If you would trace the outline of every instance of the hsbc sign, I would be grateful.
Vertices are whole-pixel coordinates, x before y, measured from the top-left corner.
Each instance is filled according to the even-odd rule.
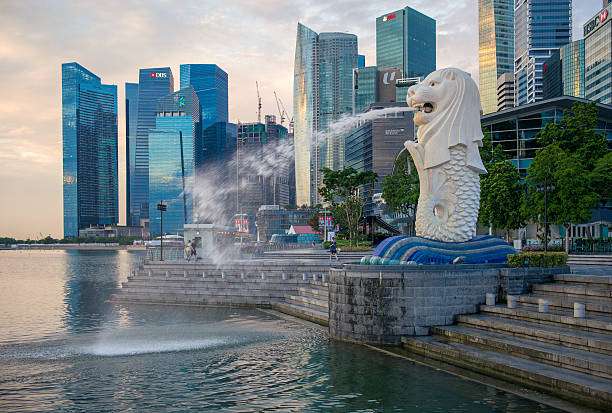
[[[160,73],[152,72],[150,75],[151,78],[167,78],[167,73],[163,73],[163,72]]]
[[[584,31],[584,36],[586,36],[594,30],[599,27],[600,24],[602,24],[607,21],[607,20],[609,13],[607,9],[604,9],[595,17],[585,24],[583,29]]]

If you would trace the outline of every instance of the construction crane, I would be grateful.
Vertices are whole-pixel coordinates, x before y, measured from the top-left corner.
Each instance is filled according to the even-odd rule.
[[[274,90],[274,94],[277,106],[280,117],[280,125],[283,125],[285,118],[285,114],[284,110],[281,110],[281,107],[279,103],[279,99],[275,91]]]
[[[284,119],[288,119],[288,115],[284,105],[281,99],[277,96],[275,92],[274,93],[277,102],[277,106],[279,106],[279,111],[281,114],[281,125],[283,125]],[[294,120],[292,117],[289,122],[289,132],[293,134],[294,128]]]
[[[262,106],[260,94],[258,86],[258,82],[256,80],[256,86],[258,102],[258,106],[257,115],[258,123],[261,123],[261,110]]]

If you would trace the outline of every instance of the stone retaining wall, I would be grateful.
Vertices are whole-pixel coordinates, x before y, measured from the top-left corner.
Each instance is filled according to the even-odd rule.
[[[335,339],[358,342],[399,345],[403,336],[429,334],[429,327],[454,324],[456,315],[476,313],[479,305],[485,302],[486,293],[517,294],[527,292],[532,283],[549,281],[554,273],[568,272],[566,267],[551,269],[511,269],[501,265],[435,265],[408,267],[403,266],[347,265],[329,270],[329,324],[330,336]]]

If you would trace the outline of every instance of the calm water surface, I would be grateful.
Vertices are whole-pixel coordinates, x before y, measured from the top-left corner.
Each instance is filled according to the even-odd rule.
[[[551,408],[408,361],[381,354],[363,347],[330,341],[323,327],[281,319],[262,311],[224,308],[170,307],[134,305],[112,305],[105,302],[139,259],[140,253],[120,251],[0,251],[0,411],[47,411],[51,410],[96,411],[124,410],[143,411],[344,411],[471,412],[553,412]]]

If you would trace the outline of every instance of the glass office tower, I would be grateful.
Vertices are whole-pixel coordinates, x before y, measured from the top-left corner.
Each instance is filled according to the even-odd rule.
[[[352,93],[353,71],[358,65],[357,36],[350,34],[333,32],[333,33],[319,33],[319,57],[318,61],[319,75],[319,129],[327,136],[319,146],[321,164],[316,166],[318,170],[325,167],[335,170],[343,169],[344,161],[344,137],[328,133],[330,125],[342,115],[352,113]],[[320,177],[317,181],[319,188],[321,184]]]
[[[585,70],[585,95],[587,99],[607,104],[612,104],[612,3],[595,15],[584,24]]]
[[[125,101],[126,145],[126,222],[129,224],[135,221],[135,217],[130,215],[131,208],[130,189],[131,188],[130,183],[133,178],[135,166],[134,164],[135,158],[136,137],[137,131],[138,83],[125,83]]]
[[[62,117],[64,238],[77,237],[80,229],[84,229],[92,225],[118,224],[118,169],[117,87],[113,85],[103,85],[99,77],[77,63],[62,63]]]
[[[228,115],[228,74],[215,64],[180,64],[180,88],[193,87],[200,103],[202,135],[203,139],[203,152],[201,162],[226,161],[228,148],[226,142]]]
[[[515,102],[516,106],[537,101],[543,99],[543,66],[546,60],[557,50],[562,46],[571,42],[572,10],[572,0],[516,0],[514,12],[514,46]]]
[[[316,154],[313,150],[315,143],[315,132],[319,127],[318,108],[319,91],[318,84],[318,33],[298,22],[297,30],[295,60],[294,65],[294,85],[293,102],[295,158],[296,192],[296,205],[312,205],[313,188],[316,192],[316,182],[312,176],[319,172],[312,168],[316,163]]]
[[[379,70],[396,69],[401,69],[404,77],[423,77],[436,70],[436,21],[429,17],[409,7],[379,16],[376,20],[376,65]]]
[[[378,70],[376,66],[371,66],[367,67],[359,67],[353,70],[353,113],[356,114],[364,112],[369,105],[377,101],[378,91]]]
[[[560,96],[571,96],[585,98],[585,44],[583,38],[563,46],[550,57],[543,66],[543,98],[547,99]]]
[[[172,73],[169,67],[157,68],[140,69],[137,104],[136,135],[134,142],[133,158],[129,160],[130,165],[133,165],[134,171],[130,176],[130,181],[127,190],[130,194],[130,205],[126,215],[131,220],[127,225],[142,225],[144,220],[149,220],[149,130],[156,128],[156,111],[158,99],[172,93],[174,89],[174,81]]]
[[[153,236],[161,235],[161,216],[155,205],[162,201],[167,202],[167,209],[164,213],[164,233],[183,229],[184,224],[194,222],[194,207],[193,188],[195,176],[195,168],[197,155],[201,150],[200,102],[193,88],[188,87],[158,100],[156,111],[155,128],[149,131],[149,191],[150,231]]]
[[[479,0],[478,7],[479,17],[479,86],[482,108],[484,114],[495,112],[497,108],[497,80],[503,73],[513,73],[514,69],[514,0]]]
[[[336,169],[342,168],[344,157],[344,139],[338,136],[327,135],[328,127],[343,114],[352,112],[352,95],[353,69],[358,67],[357,39],[355,35],[343,33],[323,33],[319,34],[298,22],[294,71],[294,128],[296,183],[296,202],[300,205],[309,205],[318,203],[319,196],[317,191],[321,183],[320,170],[325,166]]]

